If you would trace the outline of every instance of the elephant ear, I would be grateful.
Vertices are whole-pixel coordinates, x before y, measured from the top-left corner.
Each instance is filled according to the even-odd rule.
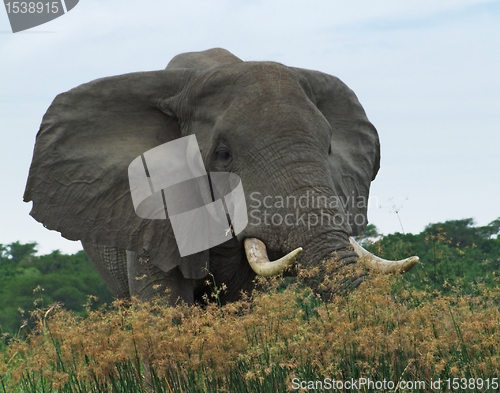
[[[367,225],[367,208],[370,184],[378,172],[380,163],[380,145],[377,131],[368,119],[364,110],[353,91],[336,77],[316,71],[294,68],[301,76],[304,89],[327,120],[332,128],[331,147],[331,152],[329,160],[330,170],[337,194],[340,198],[346,213],[351,229],[350,235],[359,235]]]
[[[56,97],[44,116],[38,133],[24,197],[25,202],[33,201],[31,215],[49,229],[58,231],[67,239],[99,244],[147,254],[151,262],[166,272],[178,265],[187,278],[200,278],[207,274],[203,270],[208,260],[208,252],[181,258],[178,250],[170,221],[143,219],[136,215],[132,201],[128,176],[128,166],[138,156],[150,149],[180,137],[180,130],[176,119],[159,110],[159,102],[180,92],[194,72],[186,70],[165,70],[128,74],[100,79],[84,84]]]

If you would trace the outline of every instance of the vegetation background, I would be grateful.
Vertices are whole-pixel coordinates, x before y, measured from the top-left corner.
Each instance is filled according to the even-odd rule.
[[[381,236],[374,225],[368,225],[359,240],[369,251],[386,259],[399,259],[413,255],[419,256],[421,263],[410,272],[404,275],[404,279],[418,289],[436,290],[444,294],[450,294],[453,289],[459,289],[462,294],[477,294],[477,284],[483,283],[490,287],[497,287],[500,264],[500,217],[484,227],[476,227],[472,218],[457,220],[452,220],[441,223],[430,224],[418,235],[396,233],[385,236]]]
[[[82,316],[86,312],[84,308],[89,295],[97,297],[96,306],[112,303],[113,299],[111,294],[83,250],[73,255],[61,254],[58,250],[46,255],[36,256],[36,243],[21,244],[16,242],[8,245],[0,245],[0,333],[7,333],[12,336],[19,332],[20,327],[26,323],[30,323],[29,318],[30,312],[38,306],[50,305],[56,302],[62,303],[66,309],[74,311]]]
[[[428,387],[412,391],[428,391],[430,380],[449,379],[442,391],[500,391],[500,222],[500,218],[483,227],[474,226],[473,218],[428,225],[419,235],[396,233],[382,237],[371,224],[357,240],[374,253],[388,259],[399,259],[418,254],[422,262],[404,276],[387,279],[374,279],[352,294],[325,304],[297,281],[273,280],[260,283],[267,289],[244,301],[224,306],[215,301],[204,306],[167,308],[155,303],[144,305],[115,302],[83,251],[68,256],[57,251],[41,256],[36,256],[36,243],[0,245],[0,391],[39,392],[118,391],[265,392],[290,390],[292,380],[320,380],[327,376],[343,380],[366,377],[376,380],[425,380]],[[309,391],[323,391],[317,388],[309,386]]]

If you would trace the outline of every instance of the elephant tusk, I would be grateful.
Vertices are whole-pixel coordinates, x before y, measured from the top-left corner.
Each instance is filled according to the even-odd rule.
[[[258,275],[265,277],[275,276],[283,272],[296,261],[297,257],[302,253],[303,249],[300,247],[292,251],[283,257],[275,261],[271,262],[268,257],[265,244],[261,241],[255,238],[246,238],[244,241],[245,252],[249,263],[253,271]]]
[[[359,258],[361,263],[370,270],[371,270],[386,274],[397,273],[405,273],[412,269],[419,260],[418,256],[413,256],[402,260],[392,261],[386,260],[374,255],[366,250],[351,237],[350,238],[350,242]]]

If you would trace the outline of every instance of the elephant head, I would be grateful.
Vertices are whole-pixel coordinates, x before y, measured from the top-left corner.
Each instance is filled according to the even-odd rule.
[[[116,295],[137,294],[143,298],[151,296],[151,287],[169,288],[188,302],[192,301],[200,280],[210,272],[218,284],[224,283],[227,289],[224,300],[236,300],[241,290],[251,289],[255,273],[266,275],[278,273],[298,257],[298,267],[307,269],[333,257],[342,265],[356,264],[359,257],[368,254],[349,238],[359,234],[367,224],[367,203],[370,184],[378,172],[380,156],[378,135],[353,92],[337,78],[320,72],[289,67],[273,62],[244,62],[224,49],[213,49],[202,52],[181,54],[172,59],[165,70],[134,73],[95,80],[58,95],[44,116],[37,138],[24,199],[33,202],[31,215],[50,229],[58,231],[66,238],[81,241],[96,266]],[[127,171],[132,161],[149,149],[195,134],[206,173],[233,173],[241,179],[247,206],[248,225],[225,242],[209,249],[181,257],[170,220],[142,218],[135,213]],[[367,263],[371,268],[390,271],[409,270],[417,261],[417,257],[393,263],[370,256]],[[149,283],[137,288],[133,283],[140,274],[145,274]],[[270,263],[267,255],[278,262]]]

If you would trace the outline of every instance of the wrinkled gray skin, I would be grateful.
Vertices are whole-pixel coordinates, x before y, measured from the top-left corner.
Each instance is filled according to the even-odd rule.
[[[50,229],[58,231],[67,239],[80,240],[95,266],[115,296],[148,299],[159,292],[172,304],[179,298],[191,304],[201,292],[208,270],[218,285],[224,283],[228,288],[221,300],[228,301],[236,300],[242,290],[252,290],[255,275],[248,265],[243,246],[245,237],[255,237],[265,242],[271,258],[280,257],[298,247],[305,248],[297,267],[307,269],[334,255],[344,264],[355,263],[356,257],[349,245],[348,235],[358,235],[366,225],[366,204],[349,202],[367,199],[370,185],[379,168],[379,144],[377,132],[367,118],[354,93],[337,78],[320,72],[288,67],[274,62],[244,62],[224,49],[213,49],[202,52],[180,54],[172,59],[165,70],[122,75],[95,80],[57,96],[45,115],[38,133],[24,199],[33,202],[31,215]],[[311,226],[301,222],[296,225],[258,225],[249,217],[249,226],[234,239],[204,252],[180,258],[169,220],[146,220],[134,214],[126,169],[132,160],[153,147],[189,134],[196,134],[207,172],[233,172],[241,177],[249,211],[255,203],[250,196],[256,191],[262,196],[303,196],[314,192],[316,196],[336,196],[349,203],[347,207],[337,206],[320,209],[313,206],[299,209],[298,216],[323,213],[342,218],[335,223]],[[260,218],[263,214],[298,215],[295,208],[260,207]]]

